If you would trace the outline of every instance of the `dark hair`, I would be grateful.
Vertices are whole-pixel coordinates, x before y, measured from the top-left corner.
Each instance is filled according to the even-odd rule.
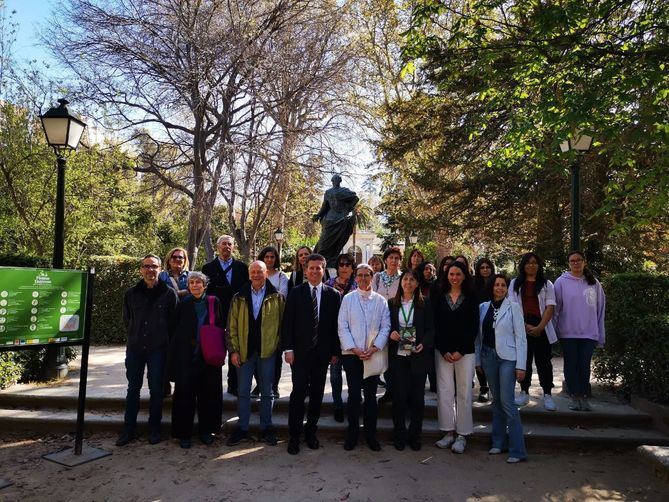
[[[422,294],[420,285],[421,285],[419,277],[416,270],[410,269],[406,269],[400,276],[398,288],[395,296],[390,300],[391,304],[397,307],[400,307],[404,292],[402,286],[402,280],[406,275],[410,275],[414,277],[418,283],[416,288],[414,292],[414,302],[420,307],[424,307],[424,299]]]
[[[443,294],[450,292],[451,288],[451,284],[448,280],[448,274],[451,268],[455,267],[462,271],[465,277],[461,287],[462,291],[465,296],[470,295],[472,290],[471,280],[471,276],[467,267],[463,263],[455,261],[450,264],[445,272],[442,277],[441,283],[439,285],[440,290]]]
[[[545,285],[546,281],[544,274],[544,263],[538,254],[531,252],[523,254],[520,260],[518,274],[514,282],[514,291],[517,295],[521,291],[526,279],[525,266],[529,261],[533,257],[537,260],[538,267],[535,284],[537,295]]]
[[[343,253],[338,256],[337,257],[335,262],[337,268],[339,267],[341,262],[345,260],[350,263],[354,268],[355,264],[355,260],[350,253]]]
[[[486,289],[485,293],[488,299],[492,301],[494,297],[493,295],[494,285],[497,279],[500,278],[504,279],[508,290],[510,282],[510,278],[506,274],[502,273],[497,273],[490,277],[490,278],[486,285]]]
[[[481,265],[486,264],[491,268],[491,274],[489,278],[492,278],[495,273],[495,267],[493,263],[489,258],[483,257],[478,260],[475,264],[474,269],[474,287],[477,292],[480,292],[484,290],[486,285],[486,280],[480,273]]]
[[[322,255],[317,253],[313,253],[308,256],[306,263],[308,263],[307,264],[312,261],[319,261],[324,263],[328,263],[327,262],[326,258]]]
[[[312,254],[312,250],[309,246],[303,245],[305,246],[301,246],[296,250],[295,254],[294,271],[298,272],[302,270],[301,264],[300,264],[298,255],[300,250],[305,249],[309,252],[310,256]]]
[[[417,275],[417,279],[421,288],[428,288],[431,286],[431,282],[430,282],[425,279],[424,272],[428,264],[433,265],[428,261],[424,261],[418,265],[415,270]]]
[[[273,253],[275,257],[275,261],[274,268],[276,270],[280,269],[279,254],[277,249],[273,246],[265,246],[259,253],[257,259],[264,262],[265,256],[269,253]]]
[[[385,265],[383,261],[380,257],[376,255],[372,255],[369,259],[367,263],[371,265],[370,261],[371,262],[377,262],[381,265],[381,269],[382,271],[385,270]]]
[[[594,275],[586,264],[584,267],[583,273],[587,283],[590,285],[596,284],[596,279]],[[567,256],[567,261],[572,255],[576,254],[583,258],[584,262],[587,260],[583,252],[576,250],[572,250]]]
[[[401,261],[403,254],[402,256],[402,252],[400,248],[396,246],[390,246],[384,251],[383,256],[384,263],[386,259],[392,254],[398,254]]]
[[[154,259],[158,261],[160,267],[162,267],[162,261],[160,257],[155,254],[150,253],[150,254],[145,255],[140,261],[140,266],[142,266],[143,265],[145,260],[150,258]]]
[[[455,257],[451,255],[447,255],[440,261],[437,273],[437,277],[435,283],[441,290],[441,285],[445,280],[446,271],[444,269],[447,263],[451,263],[455,261]]]
[[[418,254],[421,258],[422,260],[422,264],[425,260],[425,256],[423,252],[419,249],[418,248],[414,248],[410,253],[407,259],[406,268],[411,268],[411,260],[414,255],[414,254]]]
[[[469,261],[467,257],[461,254],[460,255],[456,255],[455,260],[456,261],[458,261],[459,258],[462,258],[466,267],[468,270],[469,271],[471,270],[470,267]],[[470,273],[471,275],[471,272]]]

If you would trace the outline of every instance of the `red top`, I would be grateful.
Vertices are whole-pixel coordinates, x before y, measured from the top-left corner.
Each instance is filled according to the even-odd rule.
[[[540,306],[536,289],[536,282],[526,280],[523,284],[521,288],[522,306],[524,315],[532,315],[541,318]]]

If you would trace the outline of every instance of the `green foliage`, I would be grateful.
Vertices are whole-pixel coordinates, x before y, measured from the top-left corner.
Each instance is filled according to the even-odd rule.
[[[16,383],[20,378],[22,369],[21,365],[17,360],[17,353],[13,352],[2,352],[0,355],[0,389],[3,389]]]
[[[139,271],[139,259],[127,256],[92,256],[89,263],[94,267],[96,272],[91,339],[91,344],[123,344],[127,340],[122,318],[123,295],[126,289],[137,283],[140,278]]]
[[[640,273],[614,275],[604,284],[607,294],[606,343],[604,349],[597,352],[594,364],[594,373],[596,377],[612,384],[620,383],[627,394],[634,394],[664,403],[669,402],[669,367],[666,362],[669,358],[669,313],[667,309],[669,302],[669,276]]]

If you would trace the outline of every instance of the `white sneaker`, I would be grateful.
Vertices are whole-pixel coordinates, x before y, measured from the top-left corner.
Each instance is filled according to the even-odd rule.
[[[588,398],[585,398],[585,397],[580,400],[581,404],[581,411],[591,411],[592,409]]]
[[[519,395],[515,398],[515,404],[520,407],[525,406],[529,403],[529,396],[527,392],[523,391],[521,391]]]
[[[446,449],[452,446],[455,441],[455,440],[454,436],[450,434],[446,434],[442,439],[437,441],[435,444],[438,448],[445,449]]]
[[[524,459],[519,458],[515,457],[508,457],[506,462],[510,464],[513,464],[518,463],[523,461]]]
[[[455,441],[452,446],[451,450],[455,453],[460,454],[464,453],[466,445],[466,439],[463,435],[458,435]]]
[[[557,407],[551,395],[544,395],[543,401],[545,410],[550,411],[556,411]]]
[[[488,454],[493,455],[497,455],[502,453],[502,451],[500,448],[496,448],[494,447],[489,450]]]

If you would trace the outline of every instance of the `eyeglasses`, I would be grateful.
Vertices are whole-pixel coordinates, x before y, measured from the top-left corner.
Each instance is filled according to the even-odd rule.
[[[160,268],[160,266],[158,265],[149,265],[145,264],[141,266],[141,268],[149,270],[156,270]]]
[[[582,258],[577,258],[579,259],[570,259],[568,262],[571,264],[576,264],[580,263],[584,261]]]
[[[353,266],[352,263],[343,262],[338,264],[340,265],[338,266],[343,267],[351,267]]]

